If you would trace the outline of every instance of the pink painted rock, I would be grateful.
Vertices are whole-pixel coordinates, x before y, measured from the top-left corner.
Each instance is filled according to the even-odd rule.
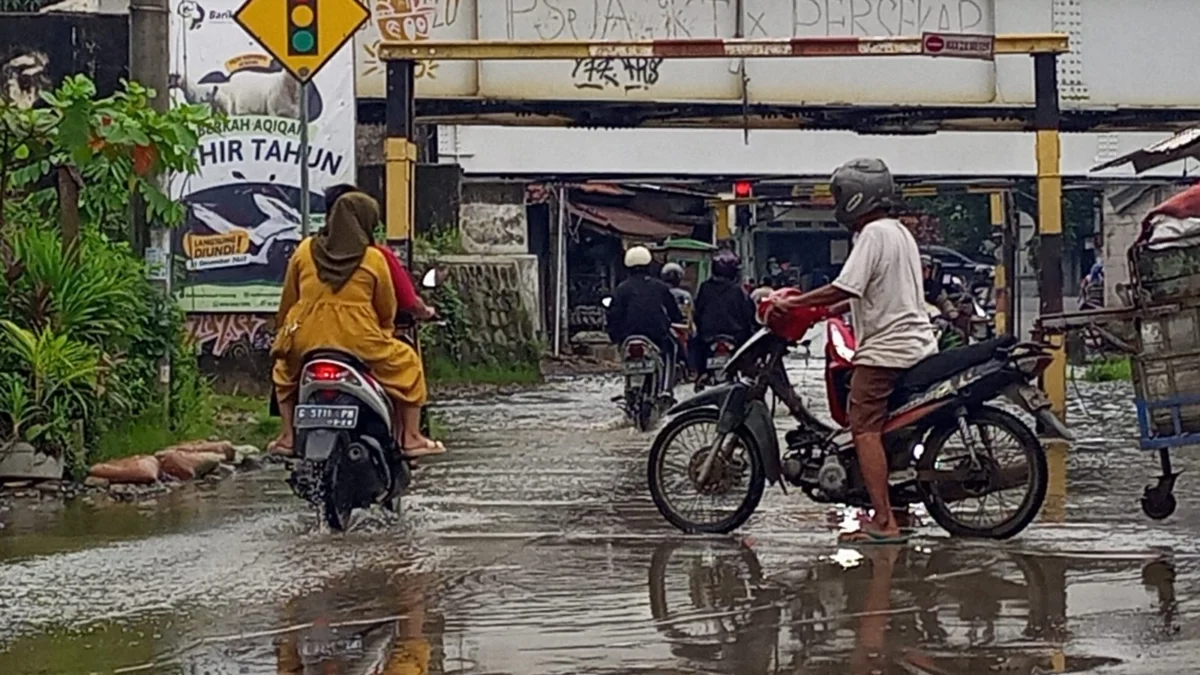
[[[233,444],[228,441],[212,441],[197,440],[182,443],[166,448],[155,455],[161,459],[163,455],[171,452],[194,453],[213,453],[221,455],[224,461],[230,462],[234,461],[236,453]]]
[[[203,477],[217,468],[224,459],[223,455],[217,453],[195,452],[187,452],[179,450],[173,450],[158,454],[162,475],[182,481],[188,481]]]
[[[131,483],[136,484],[148,484],[157,482],[160,469],[159,462],[155,457],[145,456],[133,456],[96,464],[90,468],[89,475],[94,478],[104,479],[113,484]]]

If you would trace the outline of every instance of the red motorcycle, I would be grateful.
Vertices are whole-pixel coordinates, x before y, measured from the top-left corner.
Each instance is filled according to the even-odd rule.
[[[759,302],[758,317],[766,325],[734,354],[725,368],[731,381],[683,401],[667,411],[671,419],[656,436],[649,456],[648,477],[653,501],[666,520],[684,532],[727,533],[742,525],[755,512],[767,483],[796,486],[814,501],[868,508],[870,504],[847,426],[847,403],[855,340],[849,325],[823,308],[798,308],[767,321],[765,316],[774,299],[785,289]],[[1033,383],[1053,360],[1046,346],[1003,337],[933,355],[907,371],[897,384],[884,434],[892,505],[899,508],[923,502],[934,520],[953,535],[999,539],[1015,536],[1037,517],[1047,490],[1046,458],[1038,437],[1018,416],[988,403],[1003,396],[1037,419],[1051,436],[1071,440],[1071,434],[1051,412],[1049,400]],[[825,377],[829,408],[837,428],[815,419],[795,393],[784,366],[787,353],[821,320],[828,320]],[[786,433],[782,449],[765,396],[769,390],[785,403],[798,425]],[[699,516],[684,508],[708,506]],[[1000,443],[1007,439],[1011,448],[1006,456]],[[1001,510],[992,514],[993,498]]]

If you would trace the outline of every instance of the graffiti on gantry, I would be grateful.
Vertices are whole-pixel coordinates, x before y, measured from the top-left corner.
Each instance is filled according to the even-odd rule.
[[[373,9],[373,19],[381,39],[365,47],[369,66],[364,75],[373,74],[378,68],[378,49],[381,41],[413,42],[429,40],[436,29],[452,25],[457,21],[462,0],[376,0]],[[436,79],[437,63],[429,60],[416,62],[415,73],[416,78]]]
[[[272,328],[273,317],[269,315],[238,313],[228,314],[199,314],[189,315],[186,323],[189,336],[202,354],[209,354],[214,357],[247,355],[252,352],[268,350],[274,337]]]
[[[660,76],[659,72],[663,59],[640,57],[618,58],[617,57],[576,59],[572,73],[576,89],[600,90],[616,89],[625,91],[648,90],[658,83]]]

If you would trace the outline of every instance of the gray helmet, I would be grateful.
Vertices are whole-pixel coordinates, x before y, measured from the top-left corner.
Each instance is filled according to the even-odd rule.
[[[684,270],[679,264],[672,262],[664,264],[660,272],[661,279],[671,285],[679,285],[682,281],[684,277]]]
[[[895,184],[887,165],[879,158],[858,158],[845,163],[836,169],[831,178],[830,189],[835,202],[835,219],[844,226],[854,225],[862,216],[877,210],[887,210],[892,207],[895,195]]]

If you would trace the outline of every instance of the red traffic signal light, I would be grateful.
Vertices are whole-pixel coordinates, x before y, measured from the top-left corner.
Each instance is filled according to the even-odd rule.
[[[752,194],[752,184],[748,181],[739,181],[734,183],[734,197],[740,199],[750,198]]]

